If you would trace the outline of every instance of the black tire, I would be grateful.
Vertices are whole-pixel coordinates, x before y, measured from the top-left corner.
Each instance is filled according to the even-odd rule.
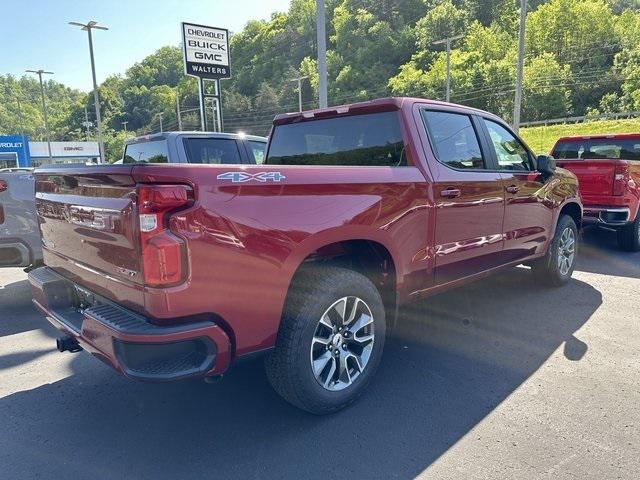
[[[640,212],[636,217],[635,221],[631,222],[625,226],[617,230],[617,238],[619,247],[624,250],[634,252],[640,251]]]
[[[350,405],[361,396],[376,371],[382,355],[386,330],[384,305],[377,288],[364,276],[351,270],[335,267],[318,267],[297,275],[286,303],[274,351],[267,357],[265,364],[268,379],[275,391],[291,404],[310,413],[321,415],[335,412]],[[312,340],[317,333],[319,321],[333,304],[342,298],[351,296],[360,298],[368,306],[373,318],[371,326],[375,335],[368,360],[351,384],[341,390],[331,391],[324,387],[316,377],[311,365],[312,351]],[[326,346],[327,350],[332,351],[332,347]]]
[[[578,232],[574,219],[568,215],[562,215],[558,221],[554,236],[544,257],[534,262],[531,267],[536,280],[541,283],[548,286],[558,287],[567,283],[571,277],[575,267],[578,250]],[[559,257],[561,246],[561,239],[567,229],[571,231],[574,239],[574,253],[569,267],[567,271],[563,272],[559,261]]]

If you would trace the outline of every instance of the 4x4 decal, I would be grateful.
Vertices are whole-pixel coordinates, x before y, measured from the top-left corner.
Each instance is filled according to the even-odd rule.
[[[252,181],[256,181],[264,183],[270,181],[275,182],[279,182],[286,178],[281,172],[261,172],[253,174],[240,171],[233,171],[219,174],[217,177],[218,180],[231,180],[232,183],[242,183]]]

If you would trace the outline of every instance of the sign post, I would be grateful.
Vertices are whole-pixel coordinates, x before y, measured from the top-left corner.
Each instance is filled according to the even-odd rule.
[[[220,28],[182,22],[182,34],[185,74],[198,78],[200,106],[201,126],[203,131],[208,129],[206,114],[206,99],[211,98],[215,112],[215,122],[212,127],[214,131],[223,131],[222,103],[221,99],[220,78],[231,78],[228,37],[228,30]]]

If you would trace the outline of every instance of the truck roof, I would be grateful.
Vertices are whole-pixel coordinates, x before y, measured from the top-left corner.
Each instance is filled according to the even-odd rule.
[[[125,140],[125,145],[140,143],[148,141],[153,141],[161,139],[167,139],[185,135],[192,137],[220,138],[229,139],[243,139],[266,142],[268,138],[259,136],[243,134],[244,133],[230,133],[214,132],[192,131],[167,131],[165,132],[152,134],[135,137],[126,141]]]
[[[640,133],[611,133],[609,134],[599,134],[585,135],[565,136],[558,139],[556,143],[567,141],[579,140],[600,139],[640,139]]]
[[[482,110],[462,105],[435,100],[415,97],[386,97],[378,99],[330,107],[326,108],[280,114],[276,115],[274,119],[274,124],[277,125],[296,122],[318,117],[326,117],[349,112],[359,114],[393,110],[399,110],[408,104],[412,104],[417,102],[429,104],[436,106],[450,106],[471,113],[478,113],[482,115],[499,119],[496,115]]]

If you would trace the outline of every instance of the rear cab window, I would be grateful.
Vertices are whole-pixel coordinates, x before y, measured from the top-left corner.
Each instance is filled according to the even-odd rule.
[[[589,138],[579,139],[560,140],[553,149],[552,156],[557,159],[577,159],[581,160],[594,159],[615,159],[640,160],[640,138],[627,139],[605,138]]]
[[[127,164],[136,163],[169,163],[168,154],[167,141],[163,139],[130,144],[126,145],[123,159],[123,163]]]
[[[398,111],[385,112],[335,117],[278,125],[274,128],[265,164],[276,165],[295,165],[370,166],[394,167],[407,165]]]

